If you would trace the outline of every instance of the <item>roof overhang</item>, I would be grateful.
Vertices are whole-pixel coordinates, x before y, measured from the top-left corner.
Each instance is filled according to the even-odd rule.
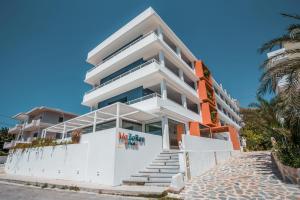
[[[168,26],[155,11],[155,10],[150,7],[144,11],[117,31],[111,35],[96,47],[89,52],[87,58],[87,62],[91,64],[96,65],[101,61],[101,59],[109,54],[108,49],[112,50],[120,48],[120,45],[117,44],[121,42],[125,43],[135,38],[131,38],[130,35],[136,35],[140,30],[140,34],[145,34],[150,31],[154,31],[154,28],[161,27],[165,35],[167,35],[169,39],[173,40],[180,47],[187,57],[191,60],[198,60],[193,54]]]
[[[69,120],[53,126],[49,127],[44,131],[48,132],[61,133],[65,133],[74,130],[86,127],[91,126],[95,123],[96,124],[117,119],[118,116],[122,119],[138,122],[143,122],[151,120],[158,117],[156,115],[146,112],[125,104],[117,102],[113,104],[97,110],[88,113]]]

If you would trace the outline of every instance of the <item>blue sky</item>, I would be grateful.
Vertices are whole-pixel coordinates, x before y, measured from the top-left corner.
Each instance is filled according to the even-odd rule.
[[[211,70],[216,80],[222,83],[232,96],[238,99],[242,106],[246,106],[251,102],[255,101],[256,90],[260,74],[259,65],[265,59],[265,55],[258,55],[257,50],[262,43],[281,34],[289,23],[295,21],[279,16],[280,12],[299,13],[300,1],[296,0],[225,0],[195,1],[155,0],[151,1],[133,0],[111,0],[107,1],[91,0],[50,0],[46,1],[34,0],[1,0],[0,5],[0,90],[2,94],[0,102],[0,126],[15,123],[4,116],[10,116],[22,111],[26,111],[36,106],[43,105],[62,109],[80,114],[86,113],[89,109],[81,105],[83,95],[90,87],[83,82],[86,72],[91,66],[85,62],[87,53],[107,37],[151,5],[157,12],[199,59],[203,59]]]

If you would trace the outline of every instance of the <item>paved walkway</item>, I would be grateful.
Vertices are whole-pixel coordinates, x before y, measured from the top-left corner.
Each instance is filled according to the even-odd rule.
[[[285,184],[279,178],[278,172],[271,162],[270,152],[253,152],[249,153],[243,153],[241,156],[233,158],[228,162],[213,169],[201,176],[195,178],[188,183],[182,193],[180,194],[182,198],[187,199],[295,199],[300,200],[300,189],[299,185]]]

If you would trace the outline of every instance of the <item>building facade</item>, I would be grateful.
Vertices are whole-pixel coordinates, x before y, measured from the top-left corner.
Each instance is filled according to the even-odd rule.
[[[4,143],[4,148],[10,148],[14,147],[18,143],[29,143],[33,140],[42,136],[42,132],[44,129],[73,118],[78,115],[57,109],[41,106],[43,107],[38,107],[34,108],[27,112],[19,113],[12,117],[12,118],[19,121],[19,123],[9,129],[8,133],[15,136],[15,140],[8,142]],[[56,134],[51,137],[60,138],[60,134],[56,135]]]
[[[191,125],[193,127],[192,135],[200,135],[200,129],[204,129],[202,136],[211,136],[215,127],[230,125],[239,131],[241,119],[239,115],[239,103],[229,95],[223,87],[214,80],[207,66],[201,61],[196,58],[192,53],[160,17],[154,10],[150,8],[145,11],[131,21],[109,37],[88,53],[87,62],[95,66],[86,73],[85,83],[91,85],[92,89],[84,94],[82,104],[91,108],[91,110],[99,109],[116,102],[121,102],[151,113],[156,114],[162,118],[158,121],[152,123],[161,124],[164,140],[164,148],[176,147],[181,134],[190,134]],[[212,129],[209,134],[206,133],[208,129]],[[199,127],[195,131],[195,126]]]

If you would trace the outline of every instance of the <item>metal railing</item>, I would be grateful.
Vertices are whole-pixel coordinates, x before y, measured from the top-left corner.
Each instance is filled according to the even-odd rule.
[[[155,58],[151,59],[140,65],[139,65],[136,67],[118,76],[106,82],[103,82],[105,83],[98,85],[100,86],[95,87],[92,89],[86,92],[85,94],[87,94],[91,92],[96,90],[97,89],[109,84],[121,78],[138,70],[154,62],[158,64],[158,62]]]
[[[130,101],[128,101],[125,103],[128,105],[133,104],[139,102],[152,98],[157,97],[161,97],[161,95],[157,93],[154,93],[147,95]]]
[[[152,31],[144,35],[140,38],[125,46],[114,53],[108,57],[103,60],[98,64],[94,67],[88,70],[87,72],[89,72],[96,68],[100,65],[104,63],[113,57],[117,55],[127,49],[133,45],[137,43],[148,36],[153,33],[157,36],[158,35],[154,32],[156,31]]]

